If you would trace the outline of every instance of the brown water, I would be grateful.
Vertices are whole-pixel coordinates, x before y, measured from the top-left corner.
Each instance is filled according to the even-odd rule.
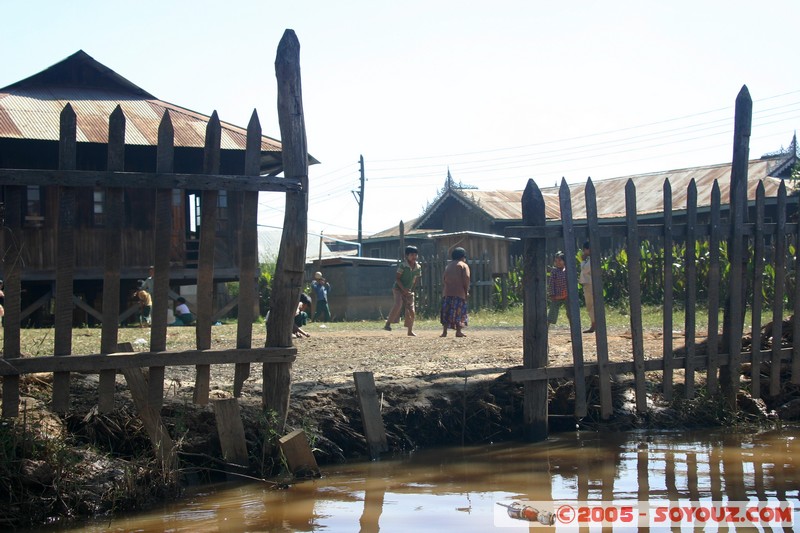
[[[226,532],[299,531],[352,532],[529,531],[529,524],[520,521],[518,527],[496,527],[497,513],[506,513],[498,504],[516,501],[556,501],[627,502],[695,500],[723,501],[776,500],[793,502],[795,522],[800,525],[800,429],[785,429],[753,433],[715,432],[674,432],[574,433],[556,434],[545,442],[534,444],[502,444],[473,448],[452,448],[418,452],[401,458],[324,467],[322,479],[301,482],[284,491],[272,490],[261,484],[205,487],[188,494],[184,500],[147,513],[95,523],[68,530],[84,532]],[[531,530],[547,531],[543,526],[530,526]],[[579,530],[560,525],[558,531]]]

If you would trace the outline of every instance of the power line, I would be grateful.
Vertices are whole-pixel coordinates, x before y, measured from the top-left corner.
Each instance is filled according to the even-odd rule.
[[[730,110],[733,109],[733,105],[720,108],[691,114],[668,119],[632,126],[571,137],[509,147],[504,147],[478,151],[439,155],[377,160],[372,160],[372,163],[378,163],[441,159],[477,154],[489,153],[556,144],[566,142],[570,142],[583,139],[619,133],[678,121]],[[800,90],[763,98],[754,102],[760,102],[800,93]],[[731,115],[730,119],[732,122],[733,118]],[[757,115],[758,111],[753,114]]]

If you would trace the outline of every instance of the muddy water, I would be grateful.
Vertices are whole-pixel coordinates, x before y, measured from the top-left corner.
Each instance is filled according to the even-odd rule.
[[[317,531],[334,532],[529,531],[528,523],[516,522],[503,527],[504,509],[497,503],[557,501],[628,502],[696,500],[717,501],[790,501],[795,506],[794,519],[800,524],[800,429],[784,429],[754,433],[711,432],[605,433],[573,433],[553,435],[547,442],[532,444],[505,444],[476,448],[460,448],[418,452],[401,458],[324,467],[322,479],[299,483],[284,491],[271,490],[259,484],[206,487],[188,495],[184,501],[148,513],[87,525],[70,531],[203,532]],[[557,531],[579,530],[561,525]],[[548,531],[534,525],[531,530]]]

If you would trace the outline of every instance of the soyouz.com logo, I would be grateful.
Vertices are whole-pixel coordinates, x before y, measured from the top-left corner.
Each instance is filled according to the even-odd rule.
[[[604,526],[625,525],[642,527],[665,526],[669,527],[684,526],[703,528],[709,525],[768,526],[789,526],[794,524],[794,503],[775,501],[710,502],[666,501],[624,502],[526,501],[497,502],[494,524],[498,527],[519,527],[521,521],[531,525],[584,527],[594,525]]]

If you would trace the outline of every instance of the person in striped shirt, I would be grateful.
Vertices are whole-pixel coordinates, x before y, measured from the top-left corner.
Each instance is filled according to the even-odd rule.
[[[559,251],[555,254],[554,265],[551,270],[548,280],[548,297],[549,301],[548,320],[548,324],[556,324],[561,306],[567,303],[567,284],[565,254]]]

